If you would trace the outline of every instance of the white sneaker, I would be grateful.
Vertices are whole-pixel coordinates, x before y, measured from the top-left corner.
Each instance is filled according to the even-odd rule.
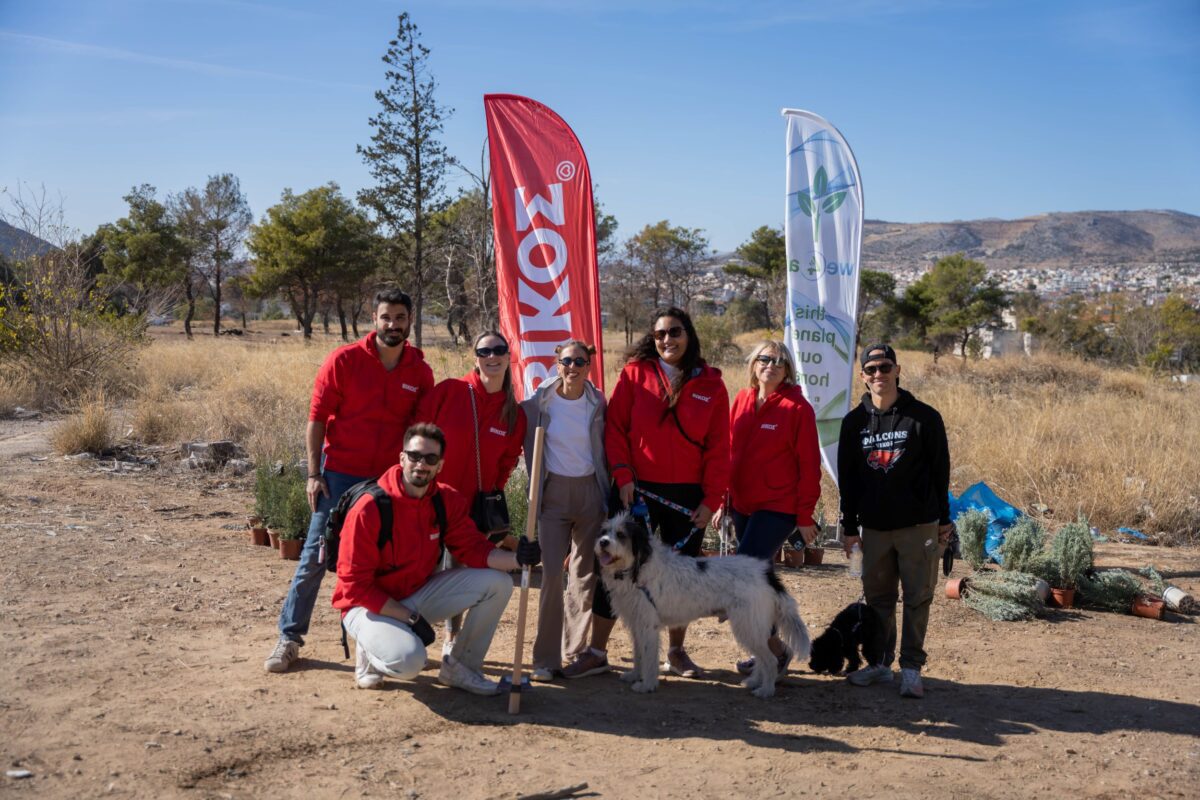
[[[905,697],[919,699],[923,698],[924,692],[920,670],[911,668],[901,668],[901,675],[900,696]]]
[[[537,682],[552,682],[555,678],[555,671],[544,667],[533,668],[530,674],[530,680]]]
[[[277,642],[273,651],[263,664],[267,672],[280,673],[286,672],[293,663],[298,659],[299,649],[299,644],[288,639],[281,637]]]
[[[372,666],[364,649],[356,641],[356,660],[355,677],[357,687],[361,689],[380,689],[382,685],[384,676]]]
[[[497,695],[500,691],[499,683],[488,678],[457,661],[451,656],[445,656],[438,677],[439,682],[447,686],[458,688],[471,693],[484,696]]]
[[[868,686],[878,683],[890,683],[893,679],[893,672],[889,666],[881,665],[870,666],[864,667],[851,673],[847,677],[848,681],[857,686]]]

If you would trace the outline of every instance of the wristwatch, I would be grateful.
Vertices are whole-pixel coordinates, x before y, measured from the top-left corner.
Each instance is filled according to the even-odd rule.
[[[411,614],[406,623],[411,627],[413,627],[420,620],[420,616],[418,612],[414,610]]]

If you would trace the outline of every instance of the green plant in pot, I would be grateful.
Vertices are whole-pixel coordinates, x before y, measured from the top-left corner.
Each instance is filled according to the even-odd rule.
[[[1055,598],[1063,608],[1072,608],[1075,589],[1093,565],[1094,557],[1093,543],[1088,522],[1082,517],[1077,521],[1063,526],[1051,541],[1050,556],[1057,568],[1056,579],[1053,583]]]
[[[255,468],[255,515],[260,521],[258,526],[251,528],[251,541],[257,544],[263,544],[270,545],[275,544],[275,538],[269,536],[268,531],[277,515],[278,499],[277,480],[272,467],[268,464],[260,462]]]
[[[281,504],[280,556],[285,559],[298,560],[303,547],[310,521],[311,513],[308,503],[305,479],[295,470],[285,470],[280,486]]]
[[[988,556],[985,549],[989,520],[987,513],[978,509],[969,509],[958,516],[955,522],[959,536],[961,549],[963,557],[974,570],[980,570],[988,561]]]

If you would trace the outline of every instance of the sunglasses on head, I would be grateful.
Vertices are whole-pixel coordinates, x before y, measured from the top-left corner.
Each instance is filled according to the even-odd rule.
[[[657,341],[662,342],[669,338],[680,338],[684,332],[683,326],[674,326],[664,329],[658,329],[653,332],[653,336]]]
[[[783,357],[773,357],[766,355],[760,355],[755,358],[756,362],[763,365],[778,366],[783,366],[786,362]]]
[[[582,368],[590,364],[590,361],[582,357],[564,357],[559,359],[558,363],[564,367],[568,367],[573,366],[578,368]]]
[[[877,365],[870,365],[862,367],[862,372],[868,376],[873,376],[877,373],[884,375],[890,374],[895,366],[894,364],[885,362]]]
[[[411,462],[416,463],[421,461],[430,466],[434,466],[438,464],[442,457],[440,453],[426,453],[419,451],[412,451],[404,450],[404,454]]]
[[[477,347],[475,350],[476,357],[485,358],[493,356],[503,356],[509,353],[509,347],[505,343],[490,347]]]

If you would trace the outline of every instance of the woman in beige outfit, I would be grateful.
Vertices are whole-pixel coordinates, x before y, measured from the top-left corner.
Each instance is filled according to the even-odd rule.
[[[546,428],[538,531],[543,560],[537,633],[533,648],[533,680],[549,681],[561,672],[564,652],[570,660],[587,650],[592,602],[598,576],[594,552],[595,542],[606,516],[606,500],[609,483],[603,446],[605,406],[604,396],[587,378],[595,348],[576,340],[558,347],[557,376],[541,384],[534,396],[521,403],[528,422],[525,452],[528,469],[533,450],[532,437],[539,426]],[[565,597],[563,563],[570,553]]]

